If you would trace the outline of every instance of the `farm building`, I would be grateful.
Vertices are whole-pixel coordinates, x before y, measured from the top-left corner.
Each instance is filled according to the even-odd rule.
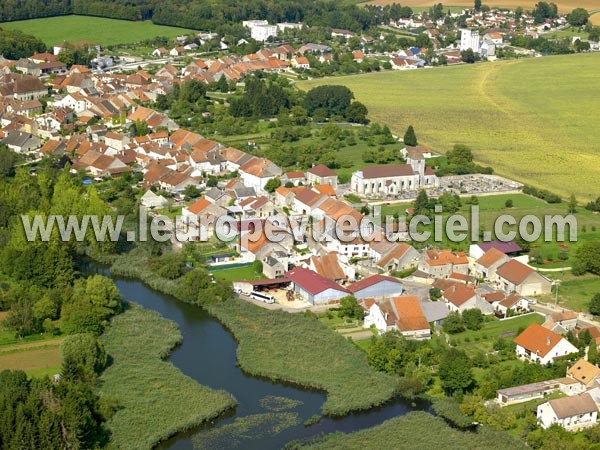
[[[286,272],[285,277],[292,280],[293,290],[305,300],[314,305],[325,304],[338,303],[341,298],[350,295],[350,292],[333,281],[323,277],[314,271],[304,268],[298,267]]]
[[[348,286],[347,289],[358,299],[375,298],[397,296],[401,295],[403,290],[403,284],[397,279],[392,277],[376,274],[361,280]]]

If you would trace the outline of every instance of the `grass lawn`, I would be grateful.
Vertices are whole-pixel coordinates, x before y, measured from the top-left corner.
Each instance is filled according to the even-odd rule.
[[[317,314],[318,319],[328,327],[335,330],[338,329],[351,328],[362,327],[362,321],[351,319],[344,317],[339,317],[336,311],[329,311],[323,312]]]
[[[317,320],[297,313],[292,314],[281,311],[269,311],[238,299],[232,299],[225,302],[208,306],[208,311],[219,319],[234,335],[239,344],[237,352],[238,361],[243,370],[251,374],[275,380],[287,381],[302,386],[320,389],[327,393],[327,399],[322,408],[324,415],[343,415],[353,411],[365,409],[384,403],[396,394],[396,384],[394,378],[370,368],[365,354],[344,337],[329,329]]]
[[[251,264],[250,266],[239,267],[220,270],[215,270],[210,272],[216,277],[220,279],[233,282],[234,281],[245,280],[264,279],[265,277],[261,274],[257,274]]]
[[[306,89],[325,84],[346,85],[353,91],[357,100],[367,105],[372,120],[387,124],[396,134],[403,135],[408,125],[413,124],[420,143],[432,147],[433,151],[446,152],[457,142],[471,147],[477,160],[494,168],[497,173],[568,196],[573,192],[580,201],[586,203],[600,195],[598,180],[600,176],[600,154],[591,143],[600,141],[600,127],[596,127],[595,114],[584,113],[596,110],[596,100],[600,95],[600,84],[595,82],[600,58],[598,54],[573,55],[533,58],[412,71],[391,71],[313,80],[298,83],[299,88]]]
[[[539,199],[523,194],[501,194],[478,197],[478,205],[480,213],[480,224],[485,229],[493,232],[495,220],[501,215],[508,214],[514,217],[518,223],[521,218],[526,215],[533,215],[541,219],[546,215],[564,215],[568,212],[566,203],[558,204],[549,204]],[[578,228],[577,242],[566,242],[559,245],[554,236],[552,240],[546,242],[543,236],[531,245],[530,255],[539,254],[544,261],[543,267],[549,268],[568,267],[573,263],[577,247],[586,240],[600,239],[600,216],[580,207],[576,215]],[[402,217],[409,203],[400,203],[381,207],[382,216],[393,216],[396,212]],[[442,241],[439,245],[459,250],[468,250],[469,240],[458,243],[451,242],[444,231]],[[470,221],[470,205],[465,204],[468,198],[462,198],[463,205],[457,213],[466,217],[468,222]],[[505,231],[517,231],[518,226],[504,226]],[[513,208],[505,208],[505,202],[510,199],[513,203]],[[567,260],[560,260],[559,256],[566,252]],[[433,232],[433,225],[422,228]],[[444,226],[447,221],[443,220]]]
[[[112,364],[104,371],[99,380],[100,394],[117,402],[119,408],[107,423],[112,436],[108,448],[121,449],[147,449],[177,432],[188,429],[216,416],[235,405],[235,400],[224,391],[214,391],[197,383],[171,364],[163,360],[177,344],[181,342],[182,337],[176,324],[162,317],[157,313],[132,304],[130,309],[114,318],[101,338],[109,355],[113,358]]]
[[[577,311],[587,312],[591,299],[594,294],[600,293],[600,276],[589,274],[579,277],[574,276],[569,272],[559,272],[555,273],[547,273],[553,278],[561,281],[558,291],[558,305]],[[550,303],[554,303],[556,299],[555,293],[541,297],[541,300]]]
[[[61,363],[61,353],[59,344],[54,346],[41,347],[28,349],[26,348],[4,352],[0,351],[0,371],[5,370],[23,370],[34,374],[41,370],[44,373],[48,372],[57,373]]]
[[[0,28],[11,29],[17,29],[37,37],[50,46],[57,45],[67,42],[75,42],[86,40],[105,46],[119,44],[133,43],[159,36],[172,37],[193,32],[187,29],[168,26],[156,25],[149,21],[130,21],[96,17],[71,15],[1,23]]]
[[[492,317],[488,321],[484,322],[482,329],[475,331],[469,330],[456,334],[450,336],[452,344],[462,349],[471,354],[481,350],[485,352],[491,351],[494,341],[500,337],[511,339],[517,335],[519,329],[523,329],[533,323],[540,324],[544,322],[544,316],[534,313],[505,320],[499,320]]]

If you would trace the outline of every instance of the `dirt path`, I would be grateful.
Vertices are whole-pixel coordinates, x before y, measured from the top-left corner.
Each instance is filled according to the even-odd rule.
[[[0,355],[4,353],[16,351],[21,350],[26,350],[38,348],[43,347],[58,347],[62,342],[65,338],[56,338],[52,339],[30,342],[19,344],[12,344],[8,345],[0,346]]]

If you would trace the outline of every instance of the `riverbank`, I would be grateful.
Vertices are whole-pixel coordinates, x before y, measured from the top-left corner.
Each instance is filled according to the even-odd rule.
[[[385,448],[401,448],[405,450],[417,450],[437,448],[441,446],[446,450],[462,450],[466,449],[489,450],[501,449],[506,450],[518,450],[527,448],[508,434],[483,426],[476,432],[459,431],[447,425],[443,419],[437,418],[425,412],[412,412],[407,415],[389,420],[375,427],[352,433],[336,433],[325,436],[319,441],[315,441],[311,444],[292,443],[286,448],[291,449],[314,450],[377,450]]]
[[[268,311],[235,298],[221,302],[205,305],[208,311],[226,326],[238,341],[237,359],[240,366],[246,373],[276,381],[288,382],[301,387],[326,391],[327,399],[322,408],[322,415],[339,416],[381,405],[398,395],[397,380],[370,367],[363,352],[343,337],[329,329],[314,318],[280,311]],[[115,257],[110,271],[116,275],[138,278],[154,289],[189,303],[191,298],[184,298],[177,284],[179,280],[165,280],[152,273],[142,252],[137,250],[134,255],[126,255]]]
[[[227,392],[213,390],[199,384],[168,362],[163,361],[182,340],[182,336],[176,324],[163,318],[157,313],[132,304],[128,310],[114,318],[101,339],[112,360],[111,364],[103,373],[98,382],[100,395],[116,406],[116,413],[106,422],[111,434],[109,449],[150,449],[160,442],[179,432],[187,430],[220,415],[236,405],[236,400]]]

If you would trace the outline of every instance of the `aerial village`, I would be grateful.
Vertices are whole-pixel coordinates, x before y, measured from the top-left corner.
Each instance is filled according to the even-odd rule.
[[[360,224],[375,208],[398,199],[415,199],[422,189],[435,198],[445,193],[457,194],[457,183],[470,194],[519,192],[522,184],[494,175],[437,176],[426,160],[436,156],[434,148],[405,145],[396,137],[404,163],[365,166],[353,172],[348,182],[341,184],[337,172],[323,164],[287,172],[269,159],[252,154],[253,144],[249,140],[242,150],[182,127],[167,114],[152,107],[155,101],[186,81],[241,83],[253,72],[306,76],[315,65],[326,65],[341,53],[357,65],[374,58],[387,70],[414,69],[436,64],[460,64],[468,57],[495,59],[507,50],[535,57],[537,51],[510,44],[519,36],[537,37],[566,25],[565,16],[539,23],[523,12],[518,18],[513,11],[472,11],[465,23],[448,24],[447,17],[462,17],[462,13],[450,13],[435,20],[416,14],[389,22],[386,27],[426,35],[428,46],[390,49],[383,36],[371,37],[333,28],[327,42],[303,42],[298,46],[280,40],[280,33],[302,29],[302,24],[274,24],[257,20],[244,22],[251,39],[260,43],[260,49],[245,55],[226,54],[228,45],[217,35],[210,33],[179,37],[172,48],[156,47],[148,57],[117,59],[88,42],[81,45],[97,52],[94,68],[74,64],[69,67],[57,58],[63,47],[16,61],[0,60],[0,140],[12,150],[33,162],[48,158],[61,167],[70,166],[72,174],[81,174],[89,185],[123,177],[143,193],[138,202],[152,215],[158,215],[176,205],[181,213],[183,227],[204,227],[196,231],[212,236],[216,219],[227,216],[235,220],[238,236],[205,259],[209,267],[259,266],[259,278],[231,280],[237,296],[266,309],[321,312],[337,307],[344,298],[353,297],[363,311],[362,332],[381,334],[394,330],[409,339],[426,340],[439,333],[447,319],[475,309],[485,316],[506,320],[525,315],[542,315],[542,324],[531,324],[514,338],[516,358],[543,365],[580,351],[564,336],[590,333],[592,347],[600,345],[600,328],[591,325],[588,317],[563,308],[540,307],[536,298],[552,293],[553,281],[531,265],[530,254],[516,242],[489,241],[471,245],[467,253],[435,245],[414,246],[401,222],[390,228],[377,225],[370,231],[382,239],[364,240],[361,227],[346,231],[343,240],[326,225],[348,216]],[[583,356],[560,378],[497,390],[496,402],[500,407],[560,393],[565,394],[537,406],[537,420],[544,429],[555,423],[569,431],[595,425],[600,403],[600,369]],[[206,40],[220,42],[222,56],[195,56]],[[309,218],[310,226],[300,234],[280,223]],[[263,231],[269,221],[283,236],[276,242],[269,241]],[[599,42],[588,41],[584,51],[600,50]],[[322,229],[326,239],[314,240],[312,229]],[[202,194],[193,198],[186,194],[195,189]],[[146,131],[132,133],[131,126]],[[403,213],[412,216],[410,207]]]

